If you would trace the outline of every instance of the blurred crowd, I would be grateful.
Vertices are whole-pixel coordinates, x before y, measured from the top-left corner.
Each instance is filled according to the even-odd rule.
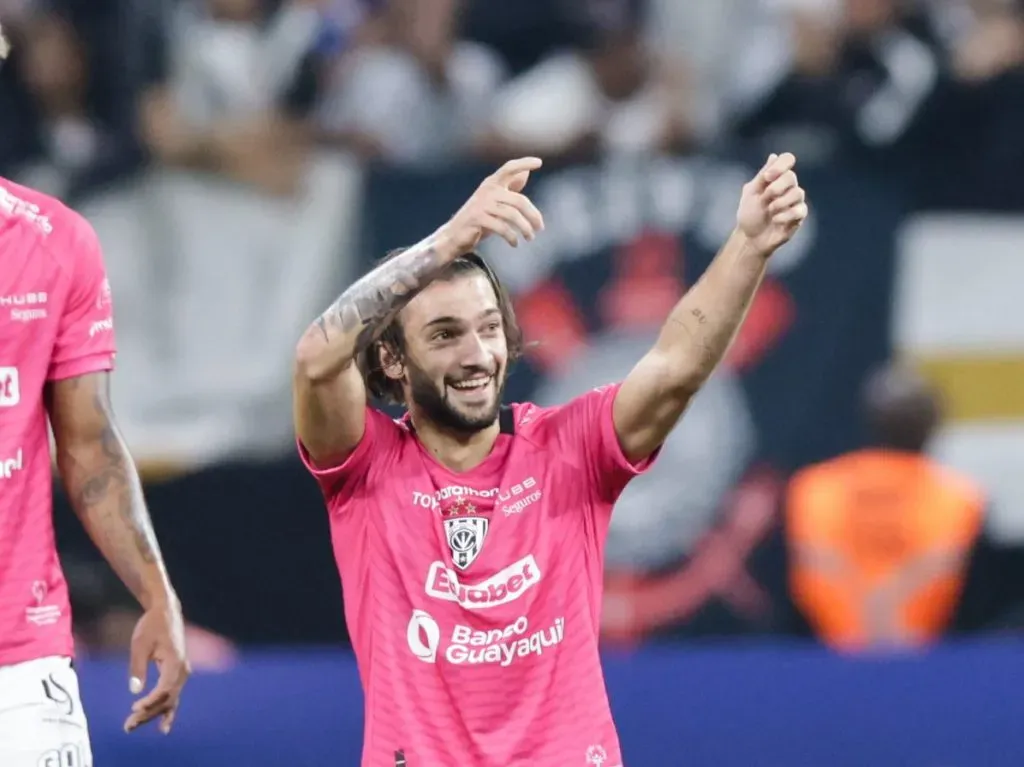
[[[0,74],[0,174],[75,203],[138,175],[150,165],[194,171],[287,200],[308,183],[311,153],[328,147],[361,160],[425,172],[471,160],[495,163],[514,155],[539,155],[550,165],[650,154],[794,151],[803,167],[848,165],[903,182],[918,209],[1024,211],[1024,0],[335,0],[0,0],[0,20],[13,48]],[[295,304],[300,322],[309,314],[297,295],[310,292],[301,277],[289,288],[283,274],[299,274],[297,250],[315,251],[318,244],[267,237],[249,207],[205,250],[186,237],[153,237],[151,212],[144,207],[106,218],[135,219],[154,245],[149,262],[172,250],[180,263],[199,251],[181,282],[195,297],[182,303],[163,271],[134,303],[146,310],[132,314],[132,293],[121,294],[119,343],[134,331],[137,350],[161,346],[145,317],[161,308],[180,325],[181,347],[211,354],[170,360],[136,388],[148,393],[159,380],[174,394],[205,389],[177,384],[170,374],[209,372],[216,412],[249,404],[231,378],[260,379],[241,363],[268,349],[268,369],[285,372],[269,335],[252,318],[272,314],[289,355],[293,339],[283,307]],[[99,652],[126,647],[139,612],[109,572],[68,560],[80,646]],[[191,626],[194,664],[217,668],[229,666],[235,653],[227,639]],[[326,210],[283,211],[280,220],[334,222],[340,231],[359,228],[341,217],[341,194],[328,187]],[[977,543],[969,540],[970,582],[994,594],[984,562],[1005,560]],[[807,587],[794,594],[794,615],[825,603],[830,620],[836,600],[822,589]],[[914,552],[883,524],[864,536],[909,557]],[[109,253],[126,252],[120,268],[147,261],[131,237],[116,238]],[[256,397],[238,421],[263,426],[275,409]],[[987,612],[964,625],[1020,625],[1020,619]],[[224,261],[219,276],[207,281],[210,253]],[[253,244],[268,239],[266,264],[256,263]],[[337,260],[334,235],[326,234],[325,262]],[[173,411],[176,424],[199,420],[187,409]],[[242,331],[218,337],[234,316]],[[188,437],[187,451],[210,440]],[[942,632],[947,623],[937,619],[927,632]],[[309,284],[323,283],[313,263]],[[228,432],[217,420],[209,433]],[[124,354],[129,365],[144,356]],[[242,287],[226,294],[228,281]]]
[[[212,172],[282,195],[295,190],[307,151],[318,144],[348,149],[369,160],[425,168],[463,158],[494,159],[530,152],[554,161],[657,151],[712,151],[738,141],[794,150],[803,162],[851,162],[900,172],[928,207],[1014,209],[1024,204],[1017,176],[1024,161],[1024,3],[1018,0],[522,0],[510,4],[472,0],[0,0],[0,17],[14,45],[0,82],[0,172],[70,198],[130,174],[148,161]]]

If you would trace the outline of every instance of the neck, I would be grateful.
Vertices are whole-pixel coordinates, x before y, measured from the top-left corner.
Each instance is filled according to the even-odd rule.
[[[472,433],[459,432],[443,428],[413,411],[410,416],[416,431],[417,438],[435,458],[441,464],[452,470],[461,472],[473,469],[485,460],[492,450],[500,431],[500,426],[498,420],[486,428]]]

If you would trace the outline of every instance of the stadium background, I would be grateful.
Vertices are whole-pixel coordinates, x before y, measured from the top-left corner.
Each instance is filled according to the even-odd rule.
[[[513,289],[533,350],[509,383],[510,396],[554,403],[624,374],[730,229],[739,187],[771,150],[797,153],[813,214],[800,236],[773,260],[771,275],[730,358],[699,398],[652,474],[636,482],[623,499],[610,539],[605,617],[608,683],[630,765],[1016,767],[1023,752],[1019,578],[1000,585],[1001,620],[982,636],[953,637],[934,650],[853,658],[833,656],[790,624],[777,510],[778,493],[793,470],[865,444],[857,397],[867,372],[892,356],[911,360],[942,387],[950,412],[935,453],[980,480],[993,497],[987,531],[1017,558],[1024,533],[1024,310],[1017,295],[1024,280],[1024,7],[1014,2],[849,0],[524,0],[499,4],[468,0],[196,0],[0,0],[0,17],[17,48],[0,78],[0,173],[62,196],[92,220],[105,247],[115,301],[120,354],[114,392],[119,419],[143,469],[156,529],[192,628],[196,669],[173,737],[119,731],[130,702],[122,653],[135,611],[58,498],[59,545],[74,589],[84,695],[91,716],[97,766],[346,765],[359,762],[362,699],[347,641],[321,498],[295,459],[290,433],[290,363],[295,341],[307,322],[386,249],[421,238],[452,212],[485,169],[515,148],[549,158],[530,188],[549,225],[542,239],[513,253],[494,246],[492,262]]]

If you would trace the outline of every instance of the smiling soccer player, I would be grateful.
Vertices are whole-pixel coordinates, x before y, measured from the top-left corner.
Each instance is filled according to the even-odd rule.
[[[792,154],[774,155],[742,191],[735,230],[705,274],[670,313],[658,340],[624,381],[591,391],[558,408],[502,403],[503,386],[523,344],[508,295],[475,249],[483,238],[498,235],[514,245],[543,231],[543,216],[523,193],[530,173],[542,165],[535,157],[511,161],[485,180],[455,216],[424,241],[391,256],[351,287],[308,329],[298,344],[294,376],[294,418],[301,456],[318,481],[329,507],[334,549],[345,592],[345,611],[366,695],[363,767],[583,767],[621,766],[622,756],[606,693],[598,651],[604,545],[613,504],[631,478],[645,470],[695,394],[727,351],[776,249],[789,240],[808,214]],[[406,416],[395,422],[370,404],[370,397],[406,406]]]

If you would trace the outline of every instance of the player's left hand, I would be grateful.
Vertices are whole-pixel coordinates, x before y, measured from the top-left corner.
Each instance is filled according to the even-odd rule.
[[[808,207],[805,200],[805,192],[800,186],[795,171],[796,157],[789,152],[781,155],[771,154],[766,163],[754,179],[744,185],[737,213],[737,224],[739,229],[766,258],[792,238],[808,215]]]
[[[145,687],[148,666],[151,661],[156,664],[159,674],[156,686],[146,695],[135,702],[124,726],[126,732],[130,732],[139,726],[161,716],[160,730],[165,734],[170,732],[179,704],[182,689],[191,672],[186,653],[183,616],[179,605],[175,604],[162,604],[149,608],[139,620],[133,633],[130,654],[130,689],[133,694],[139,695]]]

